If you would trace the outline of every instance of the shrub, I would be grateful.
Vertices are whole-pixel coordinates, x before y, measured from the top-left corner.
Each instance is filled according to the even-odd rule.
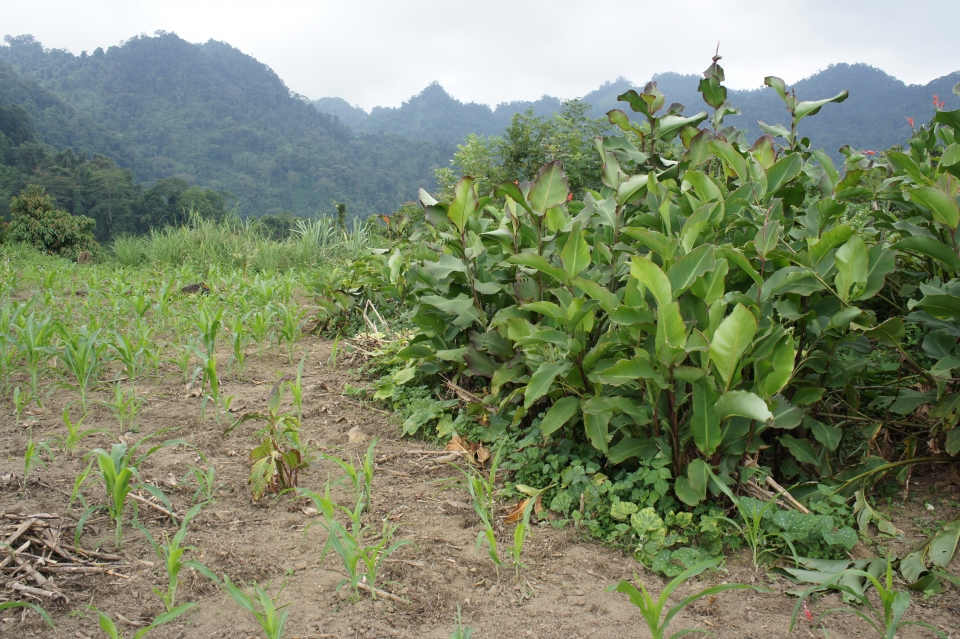
[[[56,209],[52,197],[45,193],[44,187],[39,185],[28,185],[25,190],[11,200],[11,222],[6,234],[6,240],[10,242],[24,242],[48,253],[74,259],[82,252],[94,250],[98,245],[93,236],[93,230],[96,224],[95,220],[85,216],[74,216],[67,212]]]

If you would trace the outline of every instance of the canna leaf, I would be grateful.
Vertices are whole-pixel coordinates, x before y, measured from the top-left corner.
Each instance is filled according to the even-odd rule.
[[[716,367],[728,389],[738,369],[741,357],[750,344],[757,332],[757,321],[749,310],[739,302],[731,314],[724,319],[717,328],[710,346],[709,357]]]

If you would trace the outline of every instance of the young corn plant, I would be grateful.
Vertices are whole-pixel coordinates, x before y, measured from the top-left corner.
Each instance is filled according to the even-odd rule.
[[[493,562],[499,575],[499,566],[505,565],[498,553],[497,542],[494,525],[496,514],[496,475],[503,446],[497,448],[491,461],[491,466],[486,478],[478,471],[472,468],[466,471],[462,471],[466,479],[468,491],[471,496],[475,511],[484,526],[484,530],[478,534],[475,551],[479,552],[485,541],[488,555]],[[522,539],[520,543],[522,549]]]
[[[303,385],[302,382],[303,378],[303,374],[306,358],[305,356],[299,363],[296,376],[290,380],[288,386],[290,391],[293,404],[296,411],[298,421],[302,422]]]
[[[195,347],[195,354],[201,361],[201,365],[194,371],[193,384],[202,373],[201,388],[205,389],[201,402],[201,421],[205,420],[206,407],[209,401],[213,402],[215,409],[215,418],[218,424],[222,421],[222,416],[228,412],[233,396],[226,396],[221,393],[221,385],[217,367],[217,361],[216,356]]]
[[[460,606],[458,603],[457,610],[457,614],[455,620],[455,628],[453,633],[451,634],[450,639],[472,639],[473,629],[463,625],[462,615]]]
[[[348,583],[355,593],[359,597],[359,585],[364,582],[370,589],[371,599],[377,599],[377,576],[383,562],[398,549],[405,545],[412,544],[411,540],[401,540],[390,544],[398,527],[384,520],[382,531],[375,543],[366,543],[365,538],[369,529],[361,524],[360,516],[362,500],[358,499],[353,510],[336,503],[330,496],[330,482],[326,483],[324,495],[308,490],[300,490],[300,494],[311,499],[323,516],[323,520],[314,522],[307,526],[319,525],[327,531],[327,540],[321,555],[321,561],[331,548],[340,556],[348,577],[337,583],[337,590]],[[335,518],[338,511],[346,514],[350,520],[350,528],[346,527]]]
[[[149,625],[141,628],[133,635],[132,639],[141,639],[151,631],[162,625],[170,622],[176,619],[196,605],[195,603],[187,603],[176,607],[172,610],[162,613],[153,619]],[[104,632],[109,639],[124,639],[118,630],[110,617],[101,611],[97,610],[99,617],[99,626]]]
[[[526,565],[522,563],[521,558],[524,542],[528,536],[532,537],[530,530],[530,518],[538,499],[543,492],[553,486],[551,486],[541,489],[534,489],[528,486],[518,484],[515,489],[529,496],[522,512],[521,520],[517,525],[514,531],[514,544],[509,550],[509,555],[517,576],[519,578],[520,568],[526,568]]]
[[[18,386],[13,389],[13,394],[12,398],[14,407],[15,423],[15,429],[19,431],[21,415],[29,402],[29,398],[22,393],[20,387]]]
[[[255,312],[250,320],[250,333],[257,346],[258,353],[258,357],[262,357],[263,353],[263,348],[269,334],[272,323],[276,313],[272,306],[267,306],[261,311]]]
[[[853,614],[866,621],[880,639],[895,639],[902,628],[912,625],[926,628],[942,639],[948,639],[946,635],[930,623],[923,621],[906,621],[902,619],[910,604],[911,596],[907,591],[897,591],[894,587],[893,568],[892,561],[888,558],[886,565],[885,584],[868,571],[848,569],[838,573],[822,583],[812,586],[801,594],[792,612],[789,633],[793,631],[799,611],[810,595],[831,590],[839,590],[850,600],[860,604],[861,608],[843,607],[830,608],[821,613],[816,623],[819,624],[826,616],[838,613]],[[855,588],[849,585],[851,579],[866,579],[876,589],[880,604],[879,610],[861,588]]]
[[[56,326],[49,317],[37,319],[35,312],[25,317],[21,316],[16,326],[17,330],[13,342],[25,366],[30,378],[31,399],[36,403],[38,407],[42,407],[39,388],[39,381],[45,363],[56,353],[52,345]]]
[[[84,413],[77,422],[74,424],[70,417],[70,407],[68,403],[64,408],[62,417],[64,424],[67,428],[67,432],[65,436],[59,438],[61,443],[61,447],[63,451],[72,456],[82,438],[93,434],[109,432],[104,429],[94,428],[93,429],[81,430],[81,426],[89,413]]]
[[[0,395],[6,393],[18,351],[14,342],[12,330],[16,323],[19,315],[26,305],[21,303],[17,304],[4,303],[0,308]]]
[[[103,449],[94,449],[90,454],[97,463],[98,475],[102,480],[107,496],[106,509],[111,520],[115,525],[115,544],[118,549],[122,547],[122,532],[123,512],[127,496],[134,488],[132,481],[138,478],[138,467],[144,460],[157,451],[170,446],[181,445],[190,446],[187,442],[181,439],[167,440],[148,449],[146,453],[136,456],[141,445],[146,441],[166,431],[160,431],[140,439],[130,447],[124,443],[114,443],[109,453]],[[78,532],[83,527],[78,523]]]
[[[192,501],[196,502],[200,501],[208,503],[215,500],[215,496],[220,487],[216,480],[216,472],[215,468],[212,464],[204,470],[197,467],[191,467],[184,478],[184,482],[191,481],[197,485],[197,489],[192,497]]]
[[[752,589],[763,592],[769,591],[760,587],[736,583],[711,586],[683,599],[675,605],[667,609],[668,600],[671,594],[682,584],[706,570],[716,566],[722,561],[721,557],[702,562],[688,569],[669,582],[658,598],[654,599],[636,575],[634,579],[640,587],[640,591],[627,580],[621,580],[614,590],[628,595],[631,602],[637,607],[648,627],[652,639],[663,639],[667,636],[667,628],[675,616],[688,605],[702,598],[717,595],[727,590],[740,589]],[[711,634],[706,631],[698,629],[685,629],[668,636],[671,639],[675,639],[685,634],[696,632]],[[613,590],[612,585],[607,591]]]
[[[370,509],[372,501],[372,483],[374,468],[374,451],[379,439],[375,437],[368,447],[359,469],[350,461],[322,453],[322,458],[335,464],[343,471],[344,475],[341,479],[345,478],[349,480],[353,489],[355,497],[355,505],[352,512],[348,511],[351,516],[351,520],[358,523],[363,512]]]
[[[252,463],[249,481],[254,499],[260,499],[267,491],[280,492],[297,487],[299,472],[309,466],[311,460],[308,448],[300,439],[300,422],[293,414],[280,412],[280,404],[284,389],[290,380],[289,376],[284,376],[276,382],[272,388],[267,401],[267,412],[252,412],[246,413],[224,432],[224,436],[246,421],[265,421],[267,426],[257,431],[255,435],[260,442],[249,455]]]
[[[291,310],[289,305],[282,303],[278,303],[273,306],[280,319],[280,328],[278,338],[278,344],[285,343],[288,356],[288,361],[292,364],[292,356],[294,344],[300,333],[300,322],[306,313],[304,309]]]
[[[196,547],[182,545],[191,521],[200,511],[204,503],[194,505],[184,516],[179,529],[171,539],[164,533],[164,540],[160,542],[143,526],[137,522],[137,526],[143,534],[153,549],[158,559],[162,562],[166,572],[167,580],[166,590],[155,588],[154,592],[161,598],[167,611],[171,613],[176,607],[176,596],[179,583],[179,575],[183,568],[192,568],[215,583],[220,586],[220,580],[212,571],[199,561],[191,559],[184,561],[184,554],[188,551],[196,551]]]
[[[133,432],[137,432],[136,419],[141,407],[146,403],[146,400],[137,396],[135,386],[125,390],[118,381],[113,385],[114,392],[112,401],[102,401],[103,405],[107,407],[117,420],[122,431],[125,427]]]
[[[88,392],[93,384],[98,380],[103,361],[103,354],[108,346],[99,340],[100,329],[94,325],[89,328],[85,326],[80,327],[76,332],[71,334],[65,326],[59,330],[63,345],[57,355],[64,362],[74,381],[65,384],[78,392],[82,408],[86,413]]]
[[[77,475],[74,482],[67,508],[68,511],[72,509],[72,506],[75,501],[79,500],[84,509],[87,510],[87,503],[82,491],[84,484],[89,476],[95,461],[91,459],[88,463],[86,468]]]
[[[45,453],[51,462],[56,461],[48,441],[36,441],[31,437],[28,443],[24,458],[24,467],[23,478],[24,496],[26,499],[29,475],[38,467],[47,469],[46,463],[43,460],[41,455]]]
[[[231,582],[228,576],[224,574],[223,581],[227,590],[236,603],[245,610],[253,614],[264,633],[266,639],[282,639],[283,634],[289,611],[283,609],[290,604],[276,605],[284,587],[281,587],[275,596],[271,598],[265,589],[255,584],[252,597]]]
[[[128,335],[115,332],[113,338],[107,343],[114,353],[115,359],[119,362],[130,384],[131,388],[135,388],[137,379],[143,370],[148,356],[149,341],[145,342],[143,338],[134,340]],[[145,337],[149,340],[149,332]]]
[[[245,327],[245,323],[250,314],[246,314],[236,318],[232,325],[232,339],[233,361],[237,367],[237,375],[242,376],[245,368],[246,356],[246,346],[251,338],[249,331]]]
[[[20,608],[32,610],[38,614],[47,624],[52,630],[54,626],[51,618],[44,608],[32,603],[26,602],[8,601],[6,602],[0,603],[0,611],[9,609]]]

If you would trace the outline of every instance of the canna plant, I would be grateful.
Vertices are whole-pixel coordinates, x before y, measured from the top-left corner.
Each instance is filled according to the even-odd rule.
[[[842,102],[846,92],[825,100],[799,101],[774,77],[766,80],[785,100],[792,128],[771,127],[752,145],[723,120],[736,111],[724,100],[723,71],[714,60],[699,88],[712,111],[685,118],[677,104],[668,108],[655,83],[619,96],[644,121],[635,124],[623,110],[612,110],[607,117],[622,133],[595,141],[603,163],[602,188],[574,201],[560,161],[547,163],[532,182],[503,182],[490,195],[477,193],[475,180],[468,176],[457,182],[451,202],[440,203],[421,191],[426,218],[436,226],[430,250],[408,268],[411,314],[420,331],[400,355],[418,364],[423,372],[475,378],[486,393],[483,403],[517,426],[537,418],[543,436],[590,443],[616,464],[661,453],[669,459],[675,497],[692,507],[707,498],[707,469],[729,479],[745,459],[777,444],[789,470],[802,464],[829,474],[840,430],[807,414],[826,389],[845,389],[857,372],[837,355],[863,349],[863,330],[879,323],[869,305],[895,266],[895,252],[871,226],[858,231],[844,222],[849,200],[862,195],[861,174],[851,164],[842,180],[828,155],[811,151],[795,133],[797,124],[831,102]]]
[[[260,442],[250,453],[251,467],[249,481],[254,499],[260,499],[267,491],[278,492],[297,487],[299,472],[310,465],[311,458],[307,445],[300,440],[300,423],[294,414],[281,412],[280,405],[284,389],[291,379],[285,375],[274,384],[267,399],[267,412],[247,412],[224,432],[224,436],[247,421],[264,421],[267,425],[255,433]]]

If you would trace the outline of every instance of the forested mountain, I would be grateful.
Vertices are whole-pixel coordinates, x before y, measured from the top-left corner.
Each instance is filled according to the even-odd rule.
[[[341,98],[324,98],[314,101],[314,105],[319,111],[337,116],[340,121],[361,132],[394,133],[421,140],[445,140],[460,141],[471,133],[482,135],[499,135],[509,126],[513,115],[533,109],[534,115],[545,116],[561,111],[561,99],[545,96],[535,102],[521,101],[500,104],[493,109],[483,104],[461,102],[448,94],[438,83],[434,82],[397,108],[375,106],[369,114],[361,108],[353,106]]]
[[[433,169],[446,163],[453,150],[449,142],[410,140],[395,134],[354,134],[335,118],[317,111],[305,99],[292,93],[270,68],[225,43],[210,41],[198,46],[171,34],[158,32],[155,37],[138,36],[121,45],[77,56],[63,50],[47,50],[30,36],[8,37],[0,55],[21,77],[18,86],[31,79],[44,91],[22,89],[17,95],[1,96],[5,104],[20,104],[26,111],[39,140],[60,150],[67,147],[112,156],[122,167],[132,170],[138,180],[148,182],[173,177],[235,196],[244,214],[259,214],[289,210],[302,215],[329,208],[333,200],[346,202],[351,214],[390,213],[403,201],[415,198],[418,186],[433,187]]]
[[[819,99],[833,96],[847,88],[851,96],[843,103],[825,108],[817,117],[804,120],[800,126],[801,133],[810,137],[813,144],[834,154],[844,143],[862,149],[885,149],[906,140],[910,134],[909,116],[919,125],[929,120],[935,111],[931,100],[935,94],[947,102],[947,109],[960,107],[960,100],[951,90],[960,79],[960,72],[937,79],[925,85],[908,85],[878,69],[862,64],[837,64],[795,83],[793,87],[800,99]],[[468,133],[491,135],[502,132],[514,114],[532,107],[538,116],[560,111],[561,100],[545,96],[536,102],[515,102],[498,105],[495,109],[476,103],[464,104],[451,97],[438,84],[433,84],[398,108],[375,107],[369,114],[339,98],[324,98],[313,103],[319,110],[338,116],[342,122],[360,131],[372,130],[398,133],[420,139],[460,140]],[[728,122],[748,130],[751,137],[759,135],[758,119],[771,125],[789,121],[782,102],[772,89],[729,91],[728,102],[742,110],[742,116],[729,118]],[[688,115],[706,108],[696,90],[701,76],[665,73],[654,76],[660,90],[667,95],[667,103],[678,102],[686,105]],[[592,108],[590,116],[600,118],[613,108],[629,109],[616,97],[631,88],[644,86],[619,77],[582,97]]]

